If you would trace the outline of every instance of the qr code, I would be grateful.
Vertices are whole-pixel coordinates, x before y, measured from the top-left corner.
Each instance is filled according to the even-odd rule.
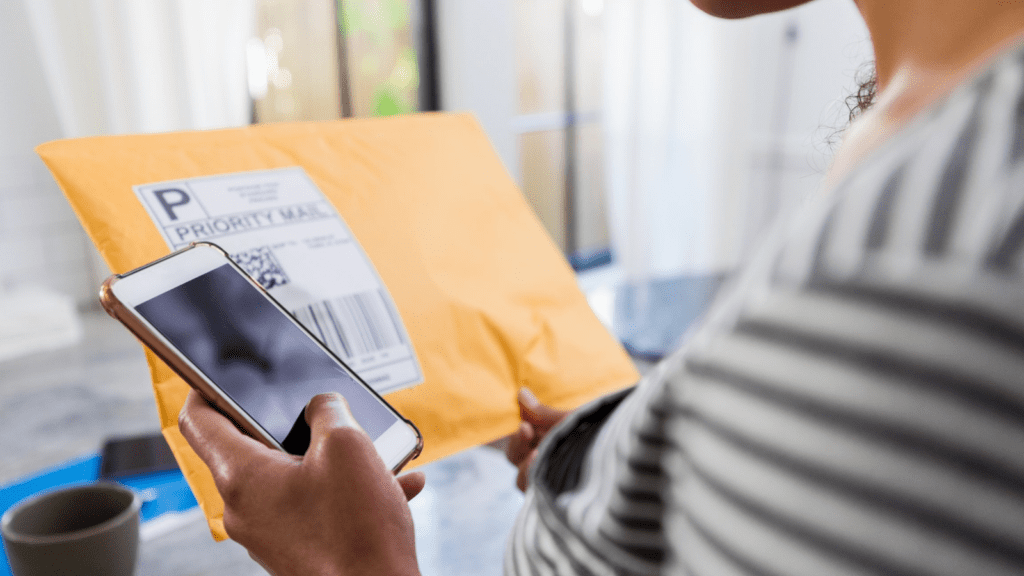
[[[264,246],[231,255],[232,259],[247,273],[255,280],[266,289],[288,284],[289,280],[269,247]]]

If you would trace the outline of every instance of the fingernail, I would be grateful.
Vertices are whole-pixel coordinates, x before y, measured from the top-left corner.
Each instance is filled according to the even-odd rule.
[[[338,411],[341,420],[341,424],[358,428],[360,427],[343,395],[337,392],[325,392],[317,395],[308,403],[304,411],[307,423],[311,424],[310,420],[311,414],[311,406],[316,400],[324,406]],[[320,398],[319,402],[316,398]]]
[[[534,394],[527,388],[521,388],[518,395],[519,397],[519,401],[525,404],[534,405],[538,403],[538,400]]]
[[[340,404],[341,419],[342,423],[353,428],[362,430],[362,426],[355,417],[351,410],[351,408],[342,396],[338,401]]]
[[[318,396],[329,397],[329,402],[334,403],[344,400],[344,397],[339,393],[335,391],[330,392],[326,392],[316,395]],[[315,396],[307,403],[306,408],[308,409],[312,403],[316,400],[316,396]]]

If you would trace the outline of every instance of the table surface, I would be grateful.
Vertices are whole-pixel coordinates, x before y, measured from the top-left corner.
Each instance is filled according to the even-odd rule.
[[[159,427],[147,368],[141,346],[118,324],[99,311],[83,315],[85,337],[78,345],[0,363],[0,484],[96,451],[107,437],[152,433]],[[425,490],[411,503],[421,570],[426,575],[499,574],[507,535],[523,500],[514,485],[515,470],[496,449],[481,446],[422,467],[428,478]],[[195,509],[144,531],[137,574],[141,576],[184,575],[213,575],[222,576],[266,574],[235,542],[215,543],[201,514]]]

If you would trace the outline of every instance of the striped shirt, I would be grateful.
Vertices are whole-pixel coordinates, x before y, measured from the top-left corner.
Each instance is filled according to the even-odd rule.
[[[1024,574],[1024,46],[1010,51],[917,118],[866,160],[831,193],[814,200],[778,229],[678,351],[653,370],[632,392],[600,400],[574,413],[543,441],[526,502],[510,538],[505,569],[508,574],[620,574],[673,573],[700,576]]]

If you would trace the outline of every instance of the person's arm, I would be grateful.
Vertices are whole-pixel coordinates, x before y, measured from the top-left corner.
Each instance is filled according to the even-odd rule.
[[[352,417],[343,398],[336,394],[323,394],[313,398],[304,412],[311,429],[311,444],[302,458],[273,450],[240,432],[228,419],[214,410],[199,394],[192,390],[178,419],[184,437],[209,467],[225,505],[224,520],[227,535],[247,548],[252,556],[275,576],[297,575],[418,574],[412,519],[407,502],[424,487],[423,473],[412,473],[396,478],[383,464],[371,441]]]

